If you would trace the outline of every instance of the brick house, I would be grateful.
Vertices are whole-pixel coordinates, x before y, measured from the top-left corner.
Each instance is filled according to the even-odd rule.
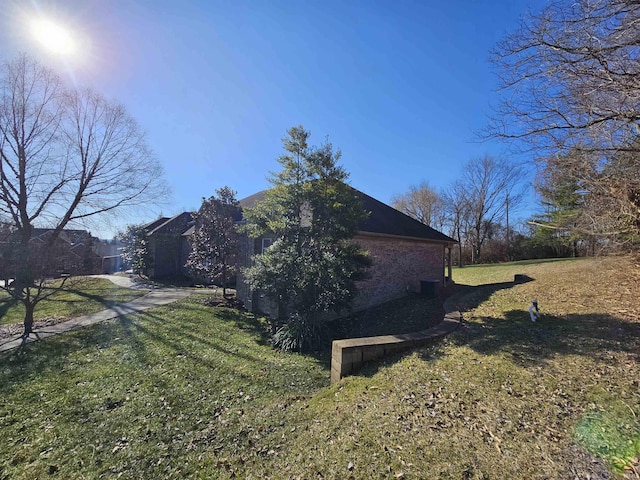
[[[356,190],[361,199],[364,209],[371,214],[361,225],[353,240],[359,243],[369,254],[373,263],[369,271],[369,278],[358,284],[358,295],[354,302],[354,310],[360,310],[414,293],[420,292],[426,281],[437,289],[444,287],[451,278],[451,251],[456,241],[440,232],[365,194]],[[248,310],[274,315],[276,309],[260,292],[252,291],[239,273],[237,284],[237,296],[245,305]],[[250,266],[252,256],[260,253],[275,240],[266,235],[255,239],[244,237],[240,237],[240,249],[238,261],[241,273],[242,267]],[[264,198],[265,192],[263,191],[239,201],[242,208],[251,207]]]
[[[162,217],[142,227],[147,231],[148,247],[152,258],[151,267],[147,273],[150,278],[161,278],[178,277],[193,278],[186,265],[188,257],[191,251],[191,245],[190,238],[196,227],[196,223],[193,212],[183,212],[173,217]],[[233,216],[236,221],[241,220],[241,212],[239,211]],[[198,279],[205,281],[211,281],[211,279]]]
[[[101,257],[96,253],[95,248],[96,239],[86,230],[70,229],[64,229],[59,233],[58,237],[52,245],[47,245],[53,233],[53,229],[41,228],[34,228],[29,243],[33,265],[38,270],[40,274],[49,277],[57,277],[63,275],[83,275],[101,273]],[[5,278],[14,277],[16,268],[23,263],[23,259],[17,258],[13,249],[17,242],[10,233],[7,237],[0,238],[0,274]]]
[[[148,245],[152,260],[150,269],[147,273],[150,278],[156,278],[177,277],[181,276],[188,277],[189,273],[185,266],[191,247],[188,239],[196,225],[191,212],[183,212],[170,218],[162,217],[143,226],[147,233]]]

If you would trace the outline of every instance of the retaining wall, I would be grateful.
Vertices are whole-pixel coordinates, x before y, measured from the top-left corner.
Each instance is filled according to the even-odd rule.
[[[366,362],[377,359],[426,344],[434,339],[450,333],[459,327],[461,323],[461,314],[457,310],[445,314],[443,321],[435,327],[419,332],[406,334],[335,340],[332,344],[331,375],[331,383],[337,382],[345,376],[356,371]]]

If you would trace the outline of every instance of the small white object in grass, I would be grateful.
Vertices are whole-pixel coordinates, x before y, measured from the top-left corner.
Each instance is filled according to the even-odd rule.
[[[534,299],[533,301],[532,299],[532,304],[529,308],[530,317],[532,322],[536,322],[536,320],[540,318],[538,303],[536,299]]]

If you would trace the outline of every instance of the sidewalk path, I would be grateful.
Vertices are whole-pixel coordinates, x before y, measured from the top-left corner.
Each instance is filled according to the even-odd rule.
[[[211,290],[201,289],[156,288],[148,294],[121,305],[116,306],[96,313],[75,318],[36,330],[28,338],[26,343],[31,343],[48,337],[116,318],[123,315],[134,313],[169,304],[177,301],[196,293],[205,294],[212,293]],[[129,288],[149,290],[149,286],[132,281],[129,277],[117,275],[96,275],[95,277],[108,279],[118,286]],[[20,347],[23,343],[23,339],[19,334],[15,336],[0,340],[0,353]]]

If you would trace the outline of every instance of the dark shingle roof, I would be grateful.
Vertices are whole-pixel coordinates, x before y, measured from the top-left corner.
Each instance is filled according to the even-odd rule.
[[[74,244],[81,243],[92,236],[87,230],[71,229],[62,229],[59,234],[58,239],[72,245]],[[33,228],[31,239],[38,239],[43,240],[53,234],[54,229],[44,228]]]
[[[190,222],[193,222],[193,218],[191,212],[183,212],[171,218],[162,218],[148,224],[145,228],[147,231],[148,235],[161,234],[181,234],[191,226]]]
[[[159,226],[171,219],[168,217],[160,217],[158,219],[143,225],[141,227],[148,231],[146,232],[151,232]]]
[[[360,232],[388,235],[425,239],[439,242],[450,243],[456,243],[455,240],[442,233],[395,209],[362,192],[356,190],[362,201],[364,209],[370,213],[369,217],[360,225]]]
[[[455,240],[432,228],[356,189],[353,189],[361,199],[364,209],[370,213],[369,217],[359,226],[359,233],[404,237],[446,243],[457,243]],[[241,207],[246,208],[251,208],[258,202],[264,200],[266,190],[252,195],[239,201]]]
[[[263,190],[238,201],[241,208],[252,208],[256,203],[264,200],[265,194],[267,190]]]

